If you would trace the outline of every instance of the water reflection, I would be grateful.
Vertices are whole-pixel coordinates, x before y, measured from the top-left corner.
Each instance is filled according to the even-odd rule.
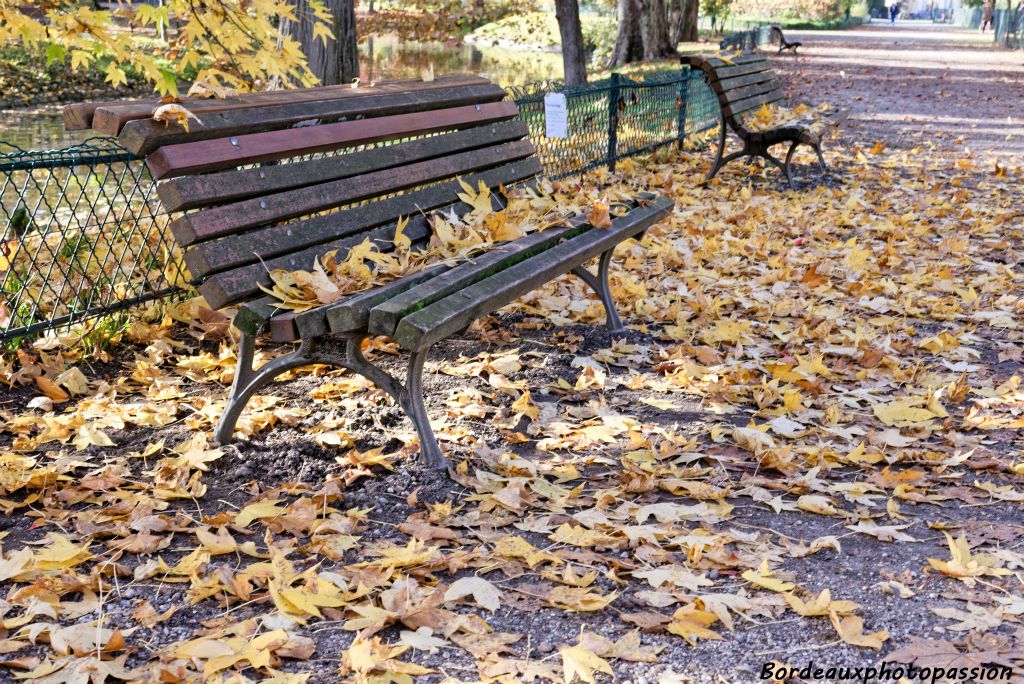
[[[476,73],[503,85],[518,85],[530,81],[562,77],[561,54],[511,50],[504,48],[435,42],[401,42],[396,34],[369,37],[360,47],[361,79],[367,81],[420,77],[422,70],[432,68],[435,74],[459,72]],[[70,146],[93,135],[90,131],[69,132],[64,130],[59,106],[48,106],[34,110],[15,110],[0,112],[0,141],[11,143],[25,149],[51,149]],[[0,144],[0,154],[11,150]]]
[[[423,69],[432,66],[435,74],[462,72],[480,74],[501,85],[518,85],[531,81],[562,77],[561,55],[557,53],[511,50],[504,48],[435,42],[403,42],[395,35],[371,36],[361,47],[361,78],[365,80],[378,80],[419,77]]]

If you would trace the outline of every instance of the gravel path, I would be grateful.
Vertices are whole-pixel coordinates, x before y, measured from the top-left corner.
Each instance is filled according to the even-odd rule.
[[[936,25],[929,22],[908,21],[895,23],[872,23],[856,30],[837,32],[815,31],[786,32],[787,39],[803,42],[797,57],[787,54],[774,58],[774,65],[787,78],[789,96],[814,102],[825,101],[852,110],[844,129],[852,138],[865,140],[876,138],[895,146],[932,143],[947,150],[989,152],[1002,156],[1024,155],[1024,112],[1019,108],[1024,99],[1024,52],[995,49],[989,33]]]

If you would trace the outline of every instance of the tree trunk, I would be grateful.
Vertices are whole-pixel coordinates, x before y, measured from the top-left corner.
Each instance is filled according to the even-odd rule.
[[[640,29],[643,48],[643,59],[649,61],[663,59],[675,55],[675,48],[670,44],[665,0],[640,0]]]
[[[570,86],[586,83],[586,59],[577,0],[555,0],[556,15],[560,29],[565,84]]]
[[[670,0],[669,7],[669,38],[671,45],[676,46],[681,40],[683,25],[685,0]]]
[[[680,38],[680,42],[694,42],[698,41],[698,36],[699,0],[685,0],[683,19]]]
[[[313,37],[314,16],[307,0],[297,0],[296,5],[297,20],[291,24],[291,34],[301,45],[311,71],[319,80],[322,85],[336,85],[350,82],[359,75],[355,17],[353,0],[324,0],[324,5],[330,10],[333,20],[330,26],[335,38],[324,43],[322,39]]]
[[[640,31],[640,5],[639,0],[617,0],[618,30],[616,41],[608,66],[613,67],[620,66],[630,62],[638,61],[643,58],[643,46]]]
[[[615,46],[608,66],[613,67],[640,60],[654,60],[666,58],[676,54],[669,33],[668,15],[664,0],[618,0],[618,32]]]

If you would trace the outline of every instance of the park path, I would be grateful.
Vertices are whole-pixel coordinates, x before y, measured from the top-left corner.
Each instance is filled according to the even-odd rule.
[[[997,49],[992,46],[992,34],[917,21],[877,22],[847,31],[787,31],[787,39],[803,41],[798,56],[780,55],[772,61],[787,81],[789,96],[815,103],[824,101],[852,110],[844,129],[860,141],[882,140],[893,146],[912,146],[931,141],[947,152],[969,150],[1007,156],[1024,157],[1024,52]]]

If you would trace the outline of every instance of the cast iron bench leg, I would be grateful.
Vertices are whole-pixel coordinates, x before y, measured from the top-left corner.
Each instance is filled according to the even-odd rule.
[[[265,364],[256,371],[253,367],[255,344],[255,336],[243,332],[239,342],[235,375],[228,402],[214,432],[214,440],[221,445],[231,444],[235,425],[249,399],[260,389],[269,383],[277,376],[291,369],[319,362],[330,363],[326,360],[314,360],[311,345],[307,340],[303,340],[296,351],[277,358]]]
[[[823,157],[821,149],[820,144],[814,144],[813,147],[817,155],[820,167],[823,173],[828,173],[828,168]]]
[[[788,162],[784,163],[770,154],[766,149],[762,154],[763,158],[771,163],[782,171],[786,178],[789,188],[793,190],[793,184]],[[789,149],[791,153],[793,148]],[[787,159],[790,157],[787,153]]]
[[[596,276],[581,265],[573,269],[572,273],[585,282],[600,297],[606,313],[606,326],[614,333],[622,333],[626,330],[616,309],[615,304],[608,281],[608,272],[614,248],[602,253],[599,258],[598,271]]]
[[[429,348],[410,353],[405,387],[401,395],[401,403],[407,414],[414,423],[420,443],[420,454],[421,464],[431,469],[440,470],[446,470],[448,463],[431,427],[423,396],[422,381],[422,372]]]
[[[709,183],[723,166],[728,163],[728,159],[723,162],[723,156],[726,144],[727,128],[724,114],[720,114],[720,130],[717,150],[715,159],[711,168],[704,180],[702,185]],[[731,154],[729,158],[735,158]]]
[[[421,377],[427,350],[411,354],[407,374],[407,383],[404,385],[384,370],[367,360],[360,349],[365,335],[346,336],[345,352],[316,349],[319,338],[304,339],[297,350],[266,363],[257,370],[253,369],[255,336],[242,333],[238,349],[236,372],[228,402],[215,430],[213,439],[221,445],[231,444],[235,426],[248,401],[258,391],[284,372],[303,366],[321,364],[344,368],[367,378],[393,398],[414,423],[420,441],[421,463],[430,468],[444,469],[448,464],[431,428],[423,399]]]

